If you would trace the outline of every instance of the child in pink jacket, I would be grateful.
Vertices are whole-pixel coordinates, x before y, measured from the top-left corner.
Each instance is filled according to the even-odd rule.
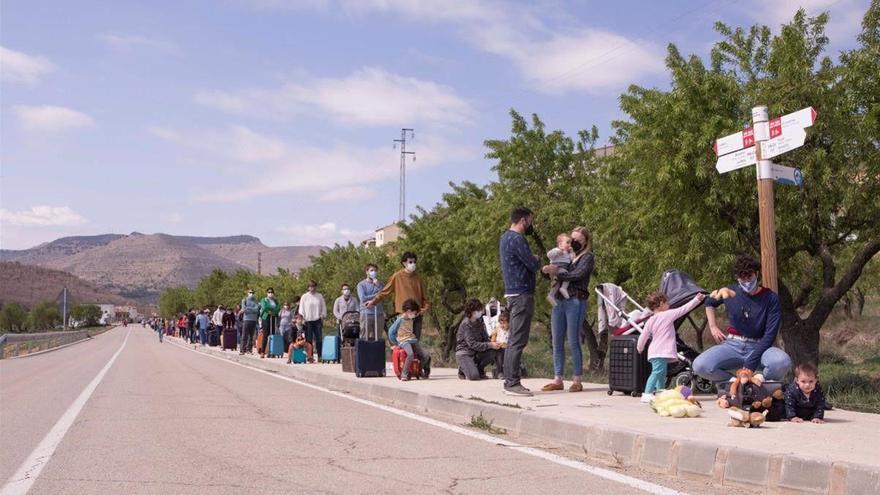
[[[639,353],[643,353],[648,340],[653,339],[648,349],[648,359],[651,364],[652,371],[647,381],[641,402],[649,402],[654,399],[653,392],[665,386],[667,378],[667,369],[668,361],[677,361],[676,336],[674,322],[687,314],[701,303],[706,296],[700,292],[687,304],[674,310],[670,309],[667,298],[660,292],[654,292],[647,298],[646,305],[655,314],[645,323],[645,329],[638,339],[637,348]]]

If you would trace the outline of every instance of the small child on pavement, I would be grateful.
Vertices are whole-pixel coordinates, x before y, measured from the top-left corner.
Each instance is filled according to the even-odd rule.
[[[784,397],[786,416],[791,422],[798,423],[809,421],[819,424],[824,423],[824,412],[827,407],[824,394],[818,382],[818,369],[810,363],[802,363],[795,368],[795,380],[785,388]]]
[[[409,371],[412,361],[417,354],[422,366],[422,376],[428,376],[430,372],[430,356],[422,347],[419,343],[414,331],[413,325],[415,318],[419,315],[420,307],[419,303],[413,299],[407,299],[402,306],[403,312],[394,322],[389,329],[389,339],[392,345],[396,345],[406,352],[406,358],[401,371],[401,381],[410,381]]]
[[[296,314],[292,326],[291,324],[290,332],[294,334],[292,343],[288,346],[288,364],[292,363],[293,359],[294,349],[304,349],[307,356],[307,362],[314,363],[315,361],[313,354],[313,347],[312,343],[306,340],[306,329],[303,320],[303,316],[300,314]]]
[[[562,233],[557,236],[557,247],[547,252],[547,256],[551,264],[559,267],[559,273],[567,273],[567,269],[573,260],[573,251],[571,245],[572,238],[566,233]],[[557,293],[561,295],[565,300],[570,298],[568,291],[569,281],[559,283],[555,276],[551,282],[551,288],[547,296],[547,299],[551,306],[555,306]]]
[[[687,304],[676,309],[670,309],[667,299],[663,293],[658,291],[648,296],[646,304],[654,313],[646,322],[643,333],[638,337],[637,348],[639,353],[643,353],[649,339],[653,339],[648,349],[648,359],[651,365],[651,374],[647,381],[641,402],[650,402],[654,397],[653,392],[666,387],[668,361],[677,361],[675,321],[686,315],[701,303],[705,299],[705,294],[699,293]]]
[[[490,336],[490,341],[500,344],[500,348],[496,350],[495,359],[495,366],[493,370],[492,376],[496,379],[503,376],[503,367],[505,352],[509,338],[509,330],[510,316],[508,310],[502,310],[498,317],[498,324],[492,332]]]

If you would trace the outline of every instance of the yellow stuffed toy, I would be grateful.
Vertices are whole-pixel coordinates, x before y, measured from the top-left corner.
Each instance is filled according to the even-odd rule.
[[[679,418],[688,417],[696,417],[700,415],[702,411],[702,405],[692,396],[685,397],[685,393],[690,394],[689,389],[682,386],[679,386],[674,389],[666,390],[657,394],[650,404],[652,409],[659,415],[665,417],[675,417]]]
[[[710,295],[710,297],[717,300],[721,300],[734,297],[735,296],[735,292],[727,287],[723,287],[714,291]]]

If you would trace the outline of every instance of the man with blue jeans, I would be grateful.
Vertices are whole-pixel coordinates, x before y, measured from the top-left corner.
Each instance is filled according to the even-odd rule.
[[[791,367],[791,358],[782,350],[773,346],[782,320],[778,294],[758,284],[759,262],[750,256],[740,255],[735,261],[733,270],[738,282],[726,289],[728,297],[721,295],[717,298],[709,297],[705,298],[706,313],[710,331],[717,344],[698,356],[694,362],[694,370],[698,375],[716,383],[727,381],[734,376],[731,372],[744,367],[757,372],[760,365],[764,374],[755,374],[758,380],[782,380]],[[715,308],[724,303],[730,326],[725,335],[716,324]]]
[[[202,346],[208,345],[207,333],[210,320],[208,316],[208,309],[205,309],[196,316],[196,324],[198,328],[199,337],[199,341]]]
[[[533,213],[526,207],[516,207],[511,214],[511,227],[501,236],[499,245],[500,259],[508,310],[510,314],[510,328],[508,344],[504,359],[504,390],[507,395],[522,396],[532,396],[532,392],[521,384],[521,360],[524,349],[528,343],[531,323],[534,312],[534,295],[536,280],[535,274],[540,267],[539,258],[530,251],[525,235],[533,231]]]

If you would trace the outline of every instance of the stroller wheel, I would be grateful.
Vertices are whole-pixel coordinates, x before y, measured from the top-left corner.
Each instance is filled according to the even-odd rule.
[[[610,390],[610,388],[607,392],[607,393],[609,396],[613,395],[613,390]]]
[[[673,382],[675,386],[683,385],[684,386],[690,386],[693,379],[693,375],[689,372],[682,372],[675,376]]]
[[[694,382],[694,388],[698,391],[705,394],[711,394],[715,393],[715,386],[713,382],[704,378],[697,376]]]

